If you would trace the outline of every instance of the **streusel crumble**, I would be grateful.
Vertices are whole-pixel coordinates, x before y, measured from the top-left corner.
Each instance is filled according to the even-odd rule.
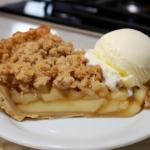
[[[20,91],[24,92],[28,92],[30,88],[37,88],[42,85],[46,85],[48,82],[52,81],[54,86],[59,89],[73,88],[77,87],[77,81],[81,82],[82,86],[91,86],[91,82],[97,81],[101,81],[102,79],[101,71],[100,67],[94,66],[86,66],[87,59],[83,57],[85,51],[83,50],[79,51],[75,51],[73,45],[69,42],[65,42],[59,37],[50,33],[50,26],[43,25],[37,29],[32,29],[25,33],[18,32],[14,34],[12,38],[5,40],[0,41],[0,51],[1,55],[0,62],[1,62],[0,69],[0,79],[1,83],[7,84],[11,88],[15,88]],[[91,78],[93,80],[88,80]]]

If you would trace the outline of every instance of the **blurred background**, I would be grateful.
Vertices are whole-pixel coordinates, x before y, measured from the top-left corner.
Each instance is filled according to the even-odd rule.
[[[105,33],[116,29],[125,28],[131,28],[139,30],[150,36],[150,1],[146,0],[83,0],[30,0],[22,1],[17,3],[7,4],[0,7],[0,11],[9,13],[28,17],[46,21],[51,22],[57,23],[63,25],[81,29],[90,31],[94,32]]]

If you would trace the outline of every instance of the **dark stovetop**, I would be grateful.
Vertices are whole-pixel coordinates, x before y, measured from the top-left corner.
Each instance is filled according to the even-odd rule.
[[[86,1],[78,0],[27,0],[29,1],[24,1],[3,6],[0,7],[0,11],[23,16],[34,18],[46,21],[74,27],[87,30],[101,33],[105,33],[116,29],[125,28],[131,28],[139,30],[150,36],[150,1],[146,0],[84,0]]]

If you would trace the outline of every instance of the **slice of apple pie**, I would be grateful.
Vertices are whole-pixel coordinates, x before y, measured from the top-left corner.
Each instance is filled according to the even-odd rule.
[[[85,50],[74,50],[72,43],[68,42],[65,42],[59,37],[50,33],[50,27],[46,25],[43,25],[36,29],[31,29],[27,32],[24,33],[20,32],[15,33],[10,39],[4,39],[0,41],[0,107],[4,109],[6,113],[16,120],[20,121],[27,117],[40,119],[43,118],[62,118],[79,116],[88,117],[104,116],[126,117],[134,115],[140,111],[145,99],[148,102],[145,104],[149,106],[148,86],[134,87],[131,95],[127,88],[120,83],[117,84],[117,89],[111,90],[106,86],[101,67],[97,65],[88,65],[88,59],[84,57]]]

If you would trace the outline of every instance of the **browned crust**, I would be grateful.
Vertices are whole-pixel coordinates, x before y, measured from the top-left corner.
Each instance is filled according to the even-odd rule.
[[[0,99],[0,107],[5,110],[6,113],[10,115],[9,116],[16,120],[21,121],[25,118],[25,115],[24,115],[20,113],[15,111],[11,105],[5,100],[1,98]]]
[[[29,116],[26,114],[21,113],[9,98],[9,96],[7,95],[8,97],[6,97],[7,92],[6,89],[2,89],[2,87],[0,87],[0,107],[4,110],[5,110],[6,113],[11,117],[16,120],[21,121],[26,117],[36,118],[39,116],[30,114]]]

